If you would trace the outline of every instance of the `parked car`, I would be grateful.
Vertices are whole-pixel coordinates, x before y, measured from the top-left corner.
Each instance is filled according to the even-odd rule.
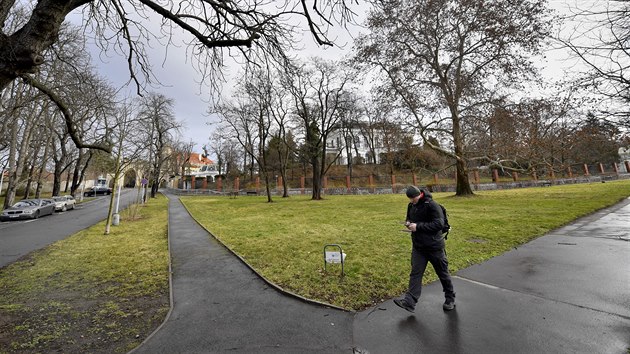
[[[97,185],[85,191],[84,192],[84,196],[95,196],[100,194],[101,195],[109,195],[112,193],[112,189],[106,186]]]
[[[71,210],[75,208],[76,201],[72,196],[68,195],[66,196],[53,196],[52,198],[55,202],[55,211],[62,211]]]
[[[51,199],[23,199],[7,209],[3,210],[0,216],[0,221],[27,219],[35,219],[45,215],[53,215],[55,208],[55,202]]]

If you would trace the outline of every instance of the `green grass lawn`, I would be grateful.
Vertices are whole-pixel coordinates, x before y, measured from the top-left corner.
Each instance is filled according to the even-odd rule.
[[[241,197],[234,199],[222,197],[181,197],[184,204],[200,223],[265,277],[287,290],[303,296],[349,309],[358,310],[399,295],[405,291],[408,279],[411,243],[409,234],[401,231],[408,200],[404,195],[371,195],[367,196],[328,196],[323,201],[312,201],[307,197],[274,198],[274,203],[266,203],[266,197]],[[450,223],[453,228],[446,243],[450,266],[453,272],[496,256],[546,233],[579,217],[613,204],[630,195],[630,180],[610,182],[481,192],[470,198],[455,198],[452,193],[435,193],[434,198],[448,209]],[[328,272],[324,272],[323,246],[331,243],[340,244],[347,255],[345,266],[345,277],[340,278],[340,265],[328,265]],[[429,266],[424,282],[437,279]]]
[[[168,287],[168,254],[167,231],[168,209],[167,199],[161,195],[141,207],[132,208],[136,213],[133,221],[128,209],[121,211],[121,222],[119,226],[113,226],[109,235],[104,235],[104,221],[30,255],[0,270],[0,353],[17,351],[36,352],[126,352],[136,346],[155,328],[162,322],[169,308]]]
[[[54,244],[0,270],[0,352],[125,352],[137,345],[162,321],[168,309],[167,199],[159,195],[145,206],[121,212],[122,222],[105,237],[103,222]],[[408,233],[400,232],[408,199],[401,195],[329,196],[323,201],[311,201],[306,197],[274,198],[275,203],[266,203],[266,197],[183,197],[184,204],[201,223],[267,278],[287,290],[314,299],[350,309],[358,310],[401,294],[407,287],[411,243]],[[537,237],[574,219],[630,196],[630,180],[611,182],[485,192],[478,192],[474,198],[456,198],[446,193],[437,193],[434,198],[446,206],[453,229],[447,241],[449,260],[453,271],[481,262]],[[328,272],[324,271],[323,246],[329,243],[341,244],[346,254],[346,277],[340,278],[340,265],[328,265]],[[430,266],[425,281],[435,280]]]

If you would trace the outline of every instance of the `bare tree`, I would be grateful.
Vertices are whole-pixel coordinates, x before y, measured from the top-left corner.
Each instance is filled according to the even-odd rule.
[[[186,174],[190,174],[190,161],[193,151],[195,143],[191,141],[186,143],[184,142],[178,142],[174,145],[173,150],[170,161],[167,162],[172,166],[171,170],[176,174],[178,174],[183,178]]]
[[[277,144],[270,143],[270,148],[276,150],[278,164],[277,165],[280,174],[282,178],[283,190],[283,198],[289,197],[288,188],[287,169],[291,161],[290,156],[295,153],[295,145],[292,133],[290,129],[290,120],[291,116],[290,103],[288,99],[289,93],[280,81],[280,73],[276,72],[274,83],[272,85],[272,96],[271,94],[272,103],[270,109],[272,115],[277,129],[272,140],[277,142]]]
[[[83,8],[84,22],[88,30],[84,33],[93,35],[104,51],[114,50],[126,56],[131,81],[136,82],[139,94],[144,86],[143,81],[152,82],[150,63],[145,47],[151,39],[166,45],[178,45],[182,42],[188,46],[188,54],[192,56],[203,78],[216,88],[223,66],[224,58],[235,55],[229,50],[234,49],[248,62],[260,61],[261,57],[275,58],[281,60],[293,45],[294,37],[299,31],[298,27],[290,24],[288,20],[298,18],[304,20],[317,43],[321,45],[332,45],[327,33],[334,21],[343,25],[354,16],[343,0],[325,0],[308,5],[306,1],[287,1],[281,4],[273,4],[255,0],[217,1],[196,0],[162,5],[150,0],[123,1],[119,0],[39,0],[31,8],[13,0],[8,0],[0,2],[0,90],[5,90],[13,80],[21,77],[24,81],[45,93],[62,111],[71,137],[78,148],[95,148],[110,152],[111,146],[87,143],[74,133],[74,117],[54,91],[31,76],[46,62],[46,51],[58,40],[63,23],[69,13]],[[156,30],[150,28],[150,23],[159,23],[160,29]],[[176,38],[178,33],[185,33],[184,38]]]
[[[40,198],[43,185],[43,178],[47,176],[47,167],[50,167],[51,143],[53,138],[52,132],[50,128],[51,114],[52,110],[48,109],[46,102],[39,102],[43,104],[41,108],[40,119],[36,119],[33,123],[35,126],[35,130],[26,150],[27,155],[22,173],[21,180],[25,181],[23,198],[30,198],[33,186],[35,184],[35,198]]]
[[[341,134],[342,141],[340,141],[339,147],[345,149],[347,158],[346,164],[347,168],[347,174],[352,177],[353,175],[353,165],[362,158],[357,151],[357,145],[362,141],[360,133],[360,124],[359,122],[362,110],[359,104],[360,98],[355,92],[348,91],[344,93],[345,96],[342,100],[343,104],[340,107],[338,113],[339,117],[338,130]]]
[[[172,152],[170,148],[175,142],[175,135],[179,128],[179,124],[175,120],[173,109],[173,100],[165,97],[164,95],[153,93],[140,100],[140,108],[138,116],[147,132],[145,143],[148,151],[147,161],[150,165],[149,180],[151,187],[151,197],[155,198],[157,192],[162,181],[164,174],[163,165],[169,159]]]
[[[272,98],[272,86],[269,70],[256,70],[247,74],[240,80],[241,84],[237,94],[237,101],[233,103],[229,102],[218,107],[219,113],[222,117],[222,122],[228,126],[232,137],[237,140],[241,147],[245,150],[251,161],[256,163],[265,183],[267,201],[272,202],[269,172],[267,163],[269,154],[268,145],[271,134],[272,124],[274,120],[271,112]]]
[[[96,145],[84,144],[88,147],[99,146],[105,135],[106,126],[99,123],[105,116],[93,104],[89,104],[89,97],[105,100],[110,96],[90,85],[92,69],[89,65],[89,56],[83,51],[83,40],[79,31],[75,28],[63,26],[59,33],[58,41],[44,53],[46,61],[34,75],[22,75],[22,84],[13,86],[13,88],[30,86],[37,87],[37,91],[31,91],[29,99],[35,104],[33,114],[37,114],[34,123],[37,127],[39,142],[31,147],[32,158],[23,164],[31,166],[24,177],[26,181],[25,196],[29,195],[32,182],[37,183],[36,196],[40,193],[45,172],[52,168],[54,172],[53,194],[59,194],[62,173],[73,163],[68,152],[75,150],[66,145],[69,136],[86,141],[95,141]],[[9,113],[22,109],[19,101],[12,98],[16,93],[12,88],[2,92],[2,103]],[[4,30],[13,31],[26,21],[22,6],[18,4]],[[23,146],[28,146],[29,135],[19,138]],[[68,125],[68,117],[73,117],[72,125]],[[86,133],[85,127],[86,121],[91,123]],[[50,146],[54,141],[58,142],[56,149]],[[17,179],[11,179],[10,183],[18,183]],[[53,132],[57,135],[57,139],[52,139]],[[47,164],[52,159],[55,164]],[[61,121],[56,119],[63,116]],[[12,121],[8,118],[5,123]]]
[[[549,31],[544,0],[491,1],[471,0],[456,1],[448,0],[424,0],[414,1],[395,0],[391,1],[374,1],[374,10],[369,14],[368,25],[371,31],[357,42],[359,49],[356,60],[383,73],[385,84],[380,94],[387,95],[400,104],[399,109],[410,118],[410,123],[418,129],[426,145],[454,159],[457,167],[457,195],[472,194],[468,174],[468,157],[463,131],[467,118],[476,116],[479,106],[492,101],[498,88],[509,88],[521,83],[523,78],[534,73],[529,57],[540,51],[541,41],[547,36]],[[436,146],[429,140],[430,135],[450,139],[450,145]]]
[[[597,0],[582,3],[579,7],[570,9],[570,14],[565,17],[565,24],[557,36],[558,41],[583,63],[587,66],[586,72],[578,78],[576,84],[606,100],[605,104],[600,105],[600,113],[611,118],[614,122],[622,124],[626,129],[630,128],[630,71],[630,53],[628,49],[630,41],[630,1],[605,1]]]
[[[571,149],[565,152],[570,161],[590,164],[600,163],[611,164],[619,161],[619,157],[618,150],[621,146],[621,133],[618,126],[600,118],[591,113],[586,115],[586,119],[581,120],[580,124],[575,129],[569,138]]]
[[[233,139],[229,133],[221,130],[222,129],[218,129],[212,134],[211,139],[210,149],[217,157],[217,170],[220,176],[228,175],[236,169],[239,163],[239,155],[236,150],[240,145],[237,141]]]
[[[111,127],[112,140],[114,143],[113,155],[116,161],[113,171],[113,183],[104,235],[109,234],[112,222],[114,208],[118,195],[118,187],[124,172],[131,165],[136,164],[143,154],[146,149],[146,136],[142,132],[144,123],[142,115],[135,116],[132,105],[124,100],[113,112],[113,121]]]
[[[53,182],[52,195],[55,196],[60,195],[62,174],[68,170],[73,165],[73,160],[71,154],[74,152],[69,149],[70,145],[68,143],[69,138],[65,132],[56,131],[54,128],[50,130],[54,137],[49,145],[53,147],[51,157],[54,165],[53,174]]]
[[[6,110],[7,113],[3,118],[10,121],[8,157],[8,177],[6,195],[4,203],[4,208],[6,208],[14,203],[17,189],[19,184],[28,176],[25,172],[27,171],[30,164],[29,160],[32,156],[32,144],[38,125],[37,121],[42,117],[44,110],[42,106],[42,101],[35,99],[37,94],[33,89],[16,81],[11,89],[11,103],[6,105],[13,108]]]
[[[310,64],[299,67],[288,67],[283,80],[291,95],[296,116],[301,128],[303,136],[303,158],[307,160],[311,166],[313,182],[312,199],[317,200],[322,199],[322,178],[341,153],[341,149],[337,151],[335,156],[327,159],[327,142],[331,133],[338,129],[342,111],[347,106],[347,86],[350,82],[352,76],[350,72],[342,70],[335,63],[313,58]]]
[[[116,92],[105,80],[93,73],[93,69],[90,64],[90,57],[81,51],[82,40],[78,37],[76,29],[68,28],[63,33],[67,36],[58,41],[52,48],[54,59],[48,64],[41,67],[40,83],[56,93],[68,111],[72,112],[74,126],[71,134],[61,111],[53,112],[54,121],[49,128],[56,136],[56,148],[52,151],[55,164],[54,174],[53,195],[57,195],[60,191],[61,175],[73,165],[78,157],[80,151],[68,143],[72,134],[84,141],[93,141],[103,145],[111,145],[111,129],[109,120],[114,114]]]
[[[404,142],[414,139],[409,134],[405,134],[400,124],[393,122],[393,118],[388,114],[386,114],[381,116],[377,123],[377,129],[381,132],[384,151],[384,158],[381,162],[386,164],[390,175],[395,174],[395,163],[397,152],[406,147]],[[410,147],[410,144],[406,145]]]
[[[369,151],[366,159],[366,163],[377,164],[378,161],[377,150],[385,147],[385,143],[386,135],[389,136],[390,130],[389,125],[393,123],[388,120],[391,118],[391,106],[372,97],[370,100],[364,107],[364,115],[359,125],[360,133],[366,142]],[[389,140],[394,141],[397,139],[388,139]]]
[[[83,180],[85,173],[85,171],[88,165],[92,155],[89,152],[89,150],[83,149],[77,149],[78,151],[73,161],[72,176],[72,180],[70,186],[70,194],[76,197],[76,193],[80,186]]]

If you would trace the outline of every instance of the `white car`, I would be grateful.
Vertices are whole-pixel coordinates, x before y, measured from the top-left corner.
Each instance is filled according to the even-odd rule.
[[[71,210],[75,208],[76,201],[73,196],[68,195],[66,196],[56,196],[52,197],[55,203],[55,211],[62,211]]]

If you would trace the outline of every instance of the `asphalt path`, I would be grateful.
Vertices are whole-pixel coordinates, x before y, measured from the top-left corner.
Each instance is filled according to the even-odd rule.
[[[169,234],[173,273],[172,285],[173,307],[168,319],[143,345],[133,350],[133,354],[178,353],[346,353],[352,352],[352,313],[310,303],[286,295],[271,287],[192,219],[177,197],[169,196]]]
[[[109,205],[110,196],[99,196],[88,201],[78,204],[75,209],[64,212],[57,212],[51,215],[32,220],[0,222],[0,268],[5,266],[34,251],[47,246],[55,242],[106,219]],[[136,190],[122,190],[120,201],[119,211],[124,209],[128,205],[137,197]]]
[[[583,218],[483,263],[458,271],[453,277],[457,298],[457,309],[446,312],[442,310],[443,295],[440,282],[433,282],[424,287],[422,297],[413,314],[400,309],[390,300],[356,313],[300,301],[270,286],[194,221],[177,198],[171,197],[169,203],[169,239],[172,261],[172,310],[163,324],[137,348],[130,353],[356,353],[364,354],[469,353],[628,353],[630,346],[630,281],[630,231],[627,226],[630,215],[630,198]]]
[[[441,308],[443,297],[439,281],[423,287],[423,295],[414,314],[410,314],[396,307],[391,300],[357,314],[354,323],[354,340],[365,352],[373,353],[628,353],[630,346],[630,231],[627,224],[630,219],[630,197],[620,203],[587,216],[490,260],[459,271],[453,277],[457,298],[457,309],[445,313]]]

